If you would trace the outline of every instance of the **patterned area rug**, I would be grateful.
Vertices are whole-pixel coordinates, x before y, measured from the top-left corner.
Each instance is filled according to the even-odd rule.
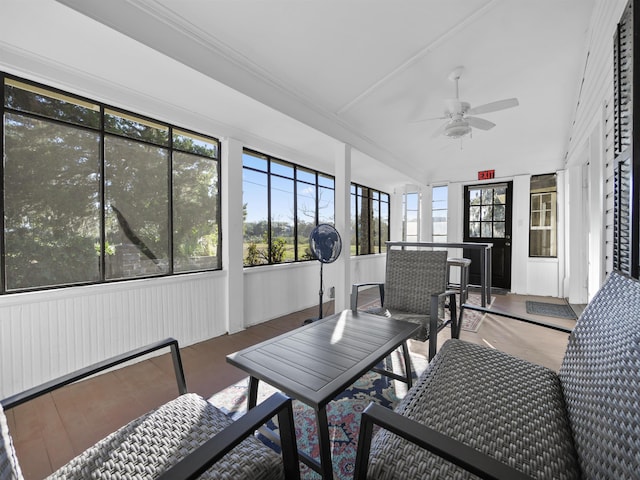
[[[328,404],[327,410],[333,459],[334,479],[352,479],[353,475],[361,413],[372,400],[388,408],[393,408],[406,393],[406,384],[388,378],[374,372],[368,372]],[[317,459],[319,458],[319,448],[317,442],[317,423],[313,409],[298,401],[293,401],[298,448]],[[248,378],[231,386],[212,396],[209,401],[233,417],[241,416],[246,410]],[[419,355],[411,354],[414,378],[423,373],[428,361]],[[400,350],[397,350],[385,362],[388,369],[392,365],[395,372],[400,372],[402,363]],[[258,403],[276,391],[271,385],[260,382],[258,393]],[[321,478],[317,473],[301,463],[302,479],[308,480]],[[272,422],[269,427],[277,431],[277,425]],[[267,445],[271,443],[263,438]]]
[[[567,319],[577,319],[577,315],[569,304],[561,304],[542,302],[530,301],[526,301],[526,309],[527,313],[541,315],[550,316]]]

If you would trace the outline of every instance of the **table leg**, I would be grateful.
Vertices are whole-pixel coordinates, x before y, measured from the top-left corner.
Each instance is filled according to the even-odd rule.
[[[407,383],[407,388],[412,388],[412,372],[411,367],[409,349],[406,340],[402,345],[402,350],[405,366],[405,371]]]
[[[247,409],[249,410],[257,405],[257,399],[258,387],[259,379],[252,376],[250,376],[249,386],[248,393],[248,398]]]
[[[318,437],[321,472],[322,478],[325,480],[333,479],[333,470],[331,449],[328,420],[327,418],[326,407],[318,407],[315,412],[316,414],[318,430]]]

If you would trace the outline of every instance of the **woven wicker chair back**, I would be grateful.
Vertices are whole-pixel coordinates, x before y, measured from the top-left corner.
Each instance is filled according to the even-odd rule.
[[[568,347],[559,373],[578,455],[584,478],[638,478],[640,461],[640,283],[616,272],[610,274],[602,287],[585,309],[570,337]]]
[[[384,305],[386,309],[407,312],[429,314],[430,308],[430,295],[444,292],[446,289],[447,251],[409,250],[391,249],[387,251],[385,285],[385,296]]]

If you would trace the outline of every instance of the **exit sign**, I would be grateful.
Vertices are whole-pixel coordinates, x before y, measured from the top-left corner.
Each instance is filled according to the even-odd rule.
[[[491,170],[479,171],[478,174],[478,180],[486,180],[495,178],[495,170]]]

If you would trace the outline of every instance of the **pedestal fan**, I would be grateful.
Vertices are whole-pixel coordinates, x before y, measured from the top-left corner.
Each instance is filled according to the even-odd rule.
[[[324,290],[323,289],[323,265],[326,263],[332,263],[338,258],[341,252],[342,244],[341,238],[338,232],[332,225],[326,224],[319,224],[311,232],[309,238],[309,246],[312,254],[320,263],[320,278],[319,301],[319,315],[318,319],[323,319],[323,314],[322,303]],[[314,320],[308,320],[304,323],[308,323]]]

